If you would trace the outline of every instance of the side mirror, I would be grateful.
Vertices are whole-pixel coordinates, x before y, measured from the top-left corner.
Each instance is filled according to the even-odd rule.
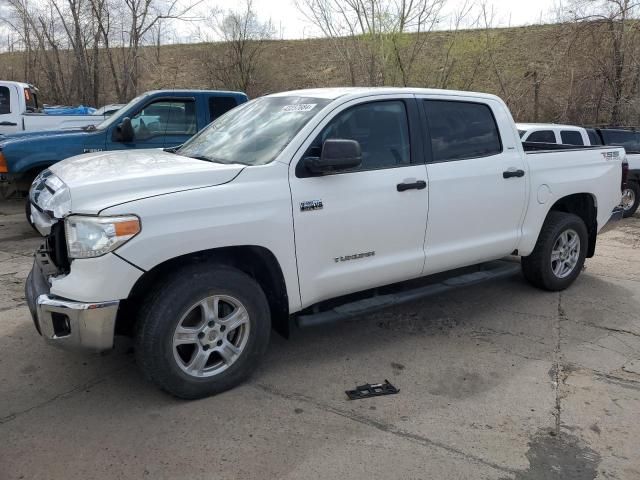
[[[113,140],[124,143],[133,141],[135,134],[131,121],[130,117],[124,117],[121,123],[117,125],[114,131]]]
[[[321,157],[308,157],[304,159],[304,164],[306,169],[313,174],[320,175],[353,169],[361,165],[362,157],[360,144],[356,140],[344,139],[328,139],[323,143]]]

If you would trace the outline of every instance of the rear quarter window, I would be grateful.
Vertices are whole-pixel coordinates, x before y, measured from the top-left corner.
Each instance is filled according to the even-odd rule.
[[[424,106],[428,122],[434,162],[470,159],[495,155],[502,152],[502,144],[496,121],[490,108],[487,104],[459,101],[433,100],[424,100]]]
[[[600,137],[596,131],[597,130],[591,129],[587,129],[587,132],[591,145],[602,145],[603,143]]]
[[[210,121],[214,120],[221,116],[228,111],[237,106],[237,101],[234,97],[224,96],[220,96],[216,97],[211,97],[209,100],[209,107]]]

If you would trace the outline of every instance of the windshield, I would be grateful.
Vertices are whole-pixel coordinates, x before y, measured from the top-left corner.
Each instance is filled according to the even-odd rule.
[[[197,135],[187,142],[176,152],[180,155],[223,163],[239,163],[247,165],[262,165],[272,162],[307,122],[331,100],[318,98],[286,96],[288,97],[262,97],[231,110],[216,120]]]
[[[121,116],[113,114],[96,126],[96,130],[103,130],[109,128],[113,124],[117,122]],[[122,111],[123,112],[127,110],[142,99],[146,95],[144,94],[137,97],[132,100],[127,104],[118,110],[118,112]]]

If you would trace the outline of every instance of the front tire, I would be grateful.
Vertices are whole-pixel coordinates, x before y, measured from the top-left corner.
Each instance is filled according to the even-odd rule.
[[[568,213],[552,211],[548,215],[544,223],[533,252],[528,256],[521,259],[522,270],[525,277],[531,284],[539,288],[550,291],[557,291],[564,290],[573,283],[580,273],[584,264],[588,243],[588,235],[586,225],[580,217]]]
[[[623,217],[627,218],[633,215],[637,210],[640,203],[640,185],[635,181],[629,180],[627,184],[622,193]]]
[[[34,231],[38,233],[39,233],[36,227],[31,218],[31,210],[32,208],[30,200],[27,198],[25,205],[25,213],[26,219],[29,224]]]
[[[136,360],[146,377],[162,389],[179,398],[190,399],[200,398],[219,393],[238,385],[255,369],[268,346],[271,326],[269,306],[265,294],[253,278],[234,268],[204,263],[187,267],[172,274],[172,278],[158,288],[143,303],[137,327],[136,342]]]

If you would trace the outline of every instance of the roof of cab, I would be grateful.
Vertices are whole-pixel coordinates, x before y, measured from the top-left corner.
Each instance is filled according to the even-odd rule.
[[[434,89],[403,87],[334,87],[332,88],[325,88],[305,89],[280,92],[269,95],[270,96],[294,96],[316,98],[323,98],[333,100],[341,97],[348,96],[354,98],[371,95],[400,94],[446,95],[451,96],[455,96],[474,97],[486,99],[490,98],[500,100],[497,96],[491,94],[474,92]]]
[[[572,125],[568,125],[548,123],[516,123],[517,128],[520,130],[546,129],[562,128],[563,129],[580,131],[583,130],[583,127]]]
[[[245,93],[236,91],[218,90],[209,90],[187,89],[163,89],[161,90],[153,90],[145,92],[143,95],[148,96],[162,94],[188,95],[191,94],[203,94],[226,95],[230,95],[246,97]]]

